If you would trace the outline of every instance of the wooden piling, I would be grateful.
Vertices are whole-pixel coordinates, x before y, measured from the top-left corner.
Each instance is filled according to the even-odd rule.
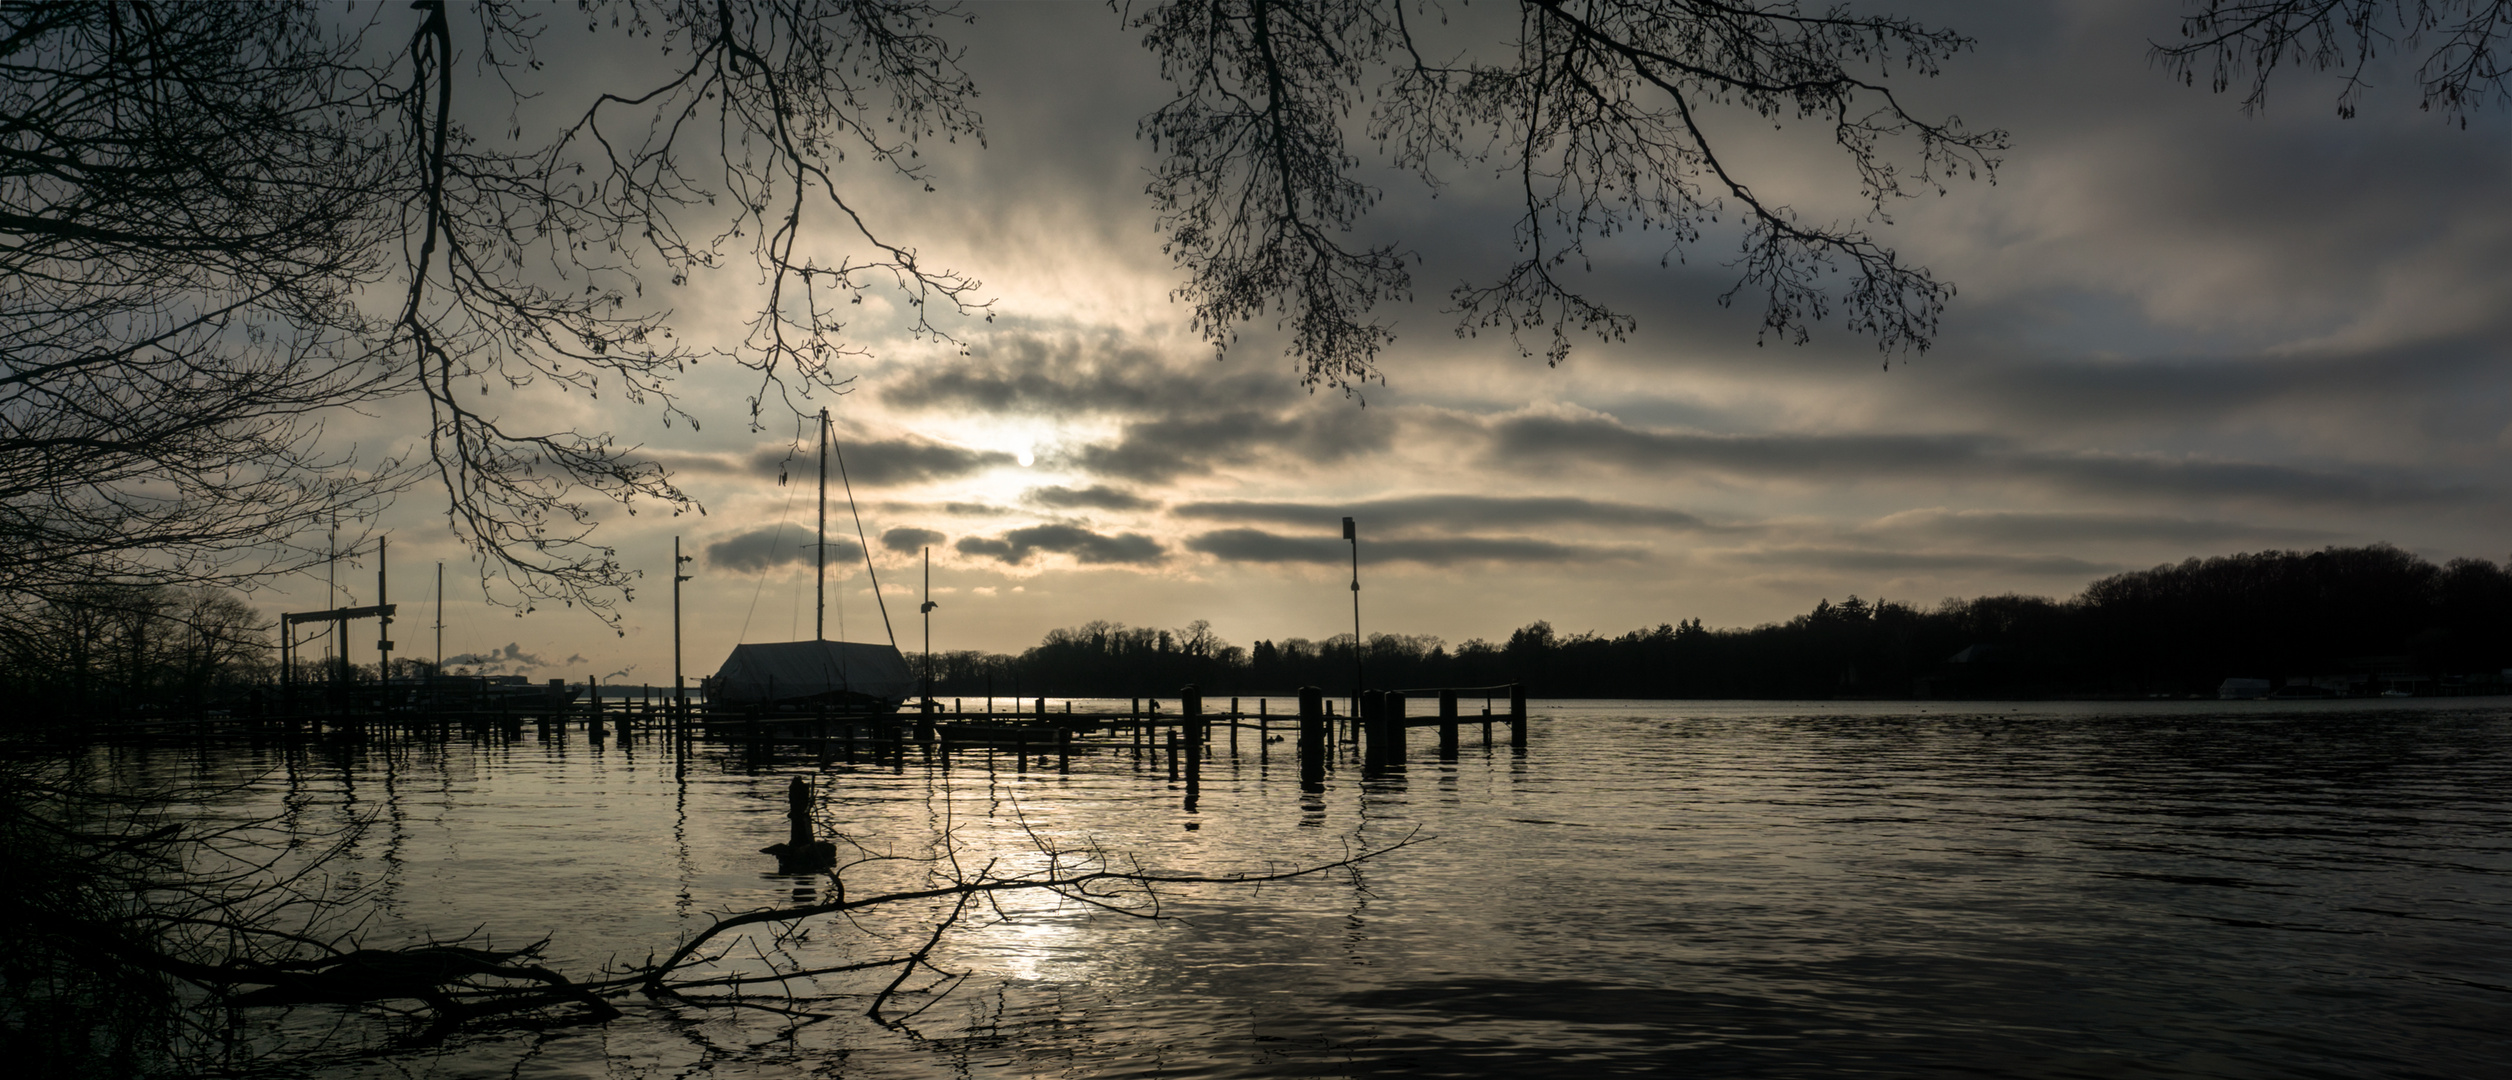
[[[1191,792],[1200,786],[1200,763],[1205,740],[1204,735],[1200,693],[1196,686],[1190,685],[1180,690],[1180,713],[1185,755],[1185,780]]]
[[[1525,689],[1522,684],[1511,684],[1510,689],[1510,713],[1509,720],[1511,736],[1512,748],[1523,749],[1527,746],[1527,713]]]
[[[1458,710],[1457,695],[1454,689],[1442,689],[1439,696],[1440,752],[1443,759],[1455,759],[1459,749]]]
[[[1387,692],[1382,703],[1383,746],[1383,768],[1390,772],[1403,772],[1408,751],[1407,697],[1403,693]]]
[[[1306,685],[1299,690],[1300,726],[1300,762],[1303,792],[1323,792],[1327,760],[1328,735],[1321,688]]]
[[[1369,690],[1363,692],[1358,701],[1359,722],[1361,729],[1363,766],[1366,774],[1375,776],[1384,770],[1386,737],[1384,709],[1386,695],[1383,691]]]

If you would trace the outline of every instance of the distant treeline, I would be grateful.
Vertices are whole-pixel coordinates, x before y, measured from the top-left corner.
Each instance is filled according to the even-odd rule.
[[[2386,545],[2309,552],[2271,551],[2194,560],[2100,579],[2070,600],[2014,595],[1945,600],[1931,608],[1851,597],[1782,622],[1745,629],[1710,629],[1694,618],[1618,634],[1561,633],[1546,621],[1529,624],[1499,643],[1476,639],[1452,646],[1436,636],[1372,634],[1360,659],[1367,686],[1386,689],[1525,683],[1537,697],[1923,697],[2212,695],[2229,676],[2364,692],[2409,685],[2421,693],[2487,686],[2512,662],[2512,572],[2486,560],[2458,559],[2441,566]],[[935,691],[940,696],[1163,696],[1191,683],[1209,694],[1278,694],[1306,684],[1345,694],[1356,682],[1353,636],[1226,644],[1202,620],[1174,632],[1098,621],[1055,631],[1018,656],[965,651],[932,656]]]

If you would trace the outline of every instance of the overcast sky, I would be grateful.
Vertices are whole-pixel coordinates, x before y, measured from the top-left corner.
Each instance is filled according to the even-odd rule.
[[[2334,84],[2305,73],[2278,83],[2263,116],[2168,79],[2146,61],[2147,41],[2174,33],[2174,0],[1892,5],[1974,35],[1979,48],[1906,91],[1918,110],[2012,133],[1998,178],[1900,206],[1878,237],[1958,286],[1934,350],[1891,363],[1833,321],[1804,346],[1755,344],[1759,308],[1720,309],[1732,242],[1713,234],[1670,269],[1652,236],[1601,247],[1587,286],[1640,318],[1627,342],[1583,345],[1557,370],[1495,338],[1459,339],[1438,301],[1454,283],[1505,264],[1512,208],[1488,176],[1457,168],[1436,200],[1404,175],[1374,175],[1388,194],[1361,237],[1418,250],[1421,303],[1401,309],[1381,385],[1358,397],[1304,390],[1267,326],[1255,326],[1223,362],[1190,330],[1143,191],[1150,154],[1134,124],[1164,96],[1154,61],[1101,5],[975,5],[966,63],[981,85],[987,145],[936,147],[932,194],[866,176],[861,199],[891,235],[984,282],[994,318],[949,325],[965,348],[901,337],[878,302],[857,325],[873,354],[835,410],[857,502],[902,647],[919,648],[920,551],[931,547],[934,648],[1018,651],[1052,628],[1098,619],[1171,628],[1202,617],[1233,644],[1351,630],[1343,515],[1359,519],[1364,630],[1496,639],[1532,620],[1608,634],[1692,617],[1720,627],[1773,622],[1847,595],[1915,602],[2010,591],[2065,597],[2105,574],[2233,551],[2388,542],[2436,560],[2512,555],[2501,489],[2512,447],[2512,125],[2494,108],[2462,130],[2416,110],[2413,84],[2380,85],[2353,121],[2333,116]],[[686,385],[704,430],[666,429],[631,411],[597,416],[675,468],[705,517],[610,516],[608,539],[649,573],[617,636],[577,612],[489,610],[424,493],[393,512],[402,654],[428,655],[432,561],[448,559],[446,652],[497,651],[511,671],[669,682],[671,538],[701,557],[685,598],[688,672],[710,673],[733,643],[811,636],[810,463],[783,461],[791,420],[747,431],[744,380],[701,366]],[[1823,135],[1729,118],[1722,120],[1759,188],[1827,217],[1854,195]],[[832,620],[856,641],[884,638],[842,492],[832,500]],[[749,280],[736,272],[675,295],[685,331],[738,337]]]

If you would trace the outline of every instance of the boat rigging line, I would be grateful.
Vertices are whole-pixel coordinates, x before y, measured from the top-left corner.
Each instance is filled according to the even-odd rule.
[[[886,609],[886,602],[881,592],[868,541],[860,516],[860,510],[851,489],[851,483],[843,462],[842,448],[836,448],[837,462],[857,531],[873,592],[884,621],[885,630],[892,648],[896,648],[895,632]],[[827,410],[823,408],[822,415],[824,447],[835,447],[835,441],[827,438],[829,420]]]

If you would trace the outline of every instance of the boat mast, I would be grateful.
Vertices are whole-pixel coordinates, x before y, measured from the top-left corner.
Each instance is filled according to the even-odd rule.
[[[827,471],[829,419],[828,411],[824,406],[819,415],[818,520],[815,550],[815,640],[825,641],[825,560],[826,475]]]

